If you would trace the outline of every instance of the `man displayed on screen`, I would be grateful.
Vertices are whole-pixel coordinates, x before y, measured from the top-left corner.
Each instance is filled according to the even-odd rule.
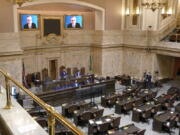
[[[70,18],[71,23],[67,25],[69,26],[66,27],[71,28],[81,28],[80,24],[78,23],[76,23],[76,18],[77,17],[73,16]]]
[[[24,25],[24,29],[36,29],[36,24],[32,22],[32,17],[31,16],[27,16],[26,21],[28,22]]]

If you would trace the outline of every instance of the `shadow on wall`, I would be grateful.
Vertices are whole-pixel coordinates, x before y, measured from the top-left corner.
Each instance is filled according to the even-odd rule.
[[[3,120],[1,116],[0,117],[0,126],[1,124],[0,129],[0,135],[11,135],[13,134],[9,131],[7,125],[6,127],[6,122]]]

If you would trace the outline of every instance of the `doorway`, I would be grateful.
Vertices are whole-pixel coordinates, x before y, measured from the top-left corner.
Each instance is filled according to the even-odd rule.
[[[54,60],[49,60],[49,66],[50,72],[50,76],[52,80],[56,80],[57,78],[57,66],[58,64],[56,59]]]
[[[173,78],[180,80],[180,58],[175,58],[174,65],[174,67]]]

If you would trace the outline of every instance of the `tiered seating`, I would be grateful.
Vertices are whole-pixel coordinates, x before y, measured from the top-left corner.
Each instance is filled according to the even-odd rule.
[[[157,117],[159,116],[155,114],[160,112],[158,111],[170,110],[173,106],[174,102],[179,100],[179,89],[175,87],[171,87],[167,92],[167,94],[163,94],[157,97],[156,98],[157,93],[147,89],[142,89],[142,86],[140,89],[131,87],[128,86],[123,92],[122,94],[115,94],[111,93],[110,95],[106,95],[101,98],[101,105],[105,107],[113,107],[115,104],[115,113],[119,114],[123,113],[128,114],[128,112],[132,110],[132,121],[139,122],[148,122],[150,118]],[[155,125],[156,126],[152,125],[157,128],[152,128],[156,131],[163,131],[167,132],[172,130],[170,129],[176,126],[180,119],[179,108],[180,104],[177,104],[175,108],[176,113],[175,112],[171,112],[176,114],[176,115],[171,118],[169,117],[171,116],[167,115],[163,124],[156,120],[154,120]],[[122,134],[122,135],[126,134],[124,130],[123,132],[121,128],[118,130],[113,130],[110,134],[114,135],[118,134],[116,135]],[[140,130],[133,134],[144,134],[145,130]],[[162,126],[160,127],[157,126],[158,122]],[[166,130],[162,129],[164,128],[168,129]]]
[[[88,85],[85,87],[75,89],[75,90],[71,99],[73,102],[62,104],[62,113],[64,117],[72,118],[74,123],[79,126],[84,126],[88,127],[88,135],[106,135],[104,134],[112,135],[132,135],[130,134],[139,135],[144,135],[146,129],[140,129],[133,124],[125,125],[127,126],[120,127],[121,114],[129,114],[129,111],[132,111],[132,121],[137,122],[147,122],[154,117],[153,124],[153,130],[160,132],[163,131],[167,132],[171,132],[171,128],[175,128],[180,119],[179,108],[180,104],[177,104],[174,109],[176,112],[169,111],[174,107],[173,103],[180,99],[179,89],[175,87],[171,87],[166,93],[156,97],[157,93],[152,91],[148,89],[143,89],[141,85],[137,86],[138,85],[132,86],[127,86],[125,90],[121,91],[123,93],[115,93],[111,92],[109,93],[103,92],[107,85],[102,86],[98,84],[99,85]],[[117,114],[107,115],[103,116],[104,109],[99,106],[94,107],[92,102],[83,101],[86,99],[91,99],[95,97],[98,97],[101,96],[101,106],[106,107],[115,108],[115,113]],[[56,130],[56,135],[67,134],[72,135],[69,131],[60,125]],[[47,123],[46,116],[42,118],[37,118],[37,121],[43,127],[47,127]],[[37,117],[37,114],[31,110],[31,114],[33,114]],[[164,112],[159,114],[159,111],[166,111]],[[47,114],[38,114],[40,116]],[[91,100],[92,101],[95,103],[95,101]]]

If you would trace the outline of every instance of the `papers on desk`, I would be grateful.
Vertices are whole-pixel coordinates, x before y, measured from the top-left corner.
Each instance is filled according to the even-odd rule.
[[[106,122],[112,121],[110,120],[112,119],[108,118],[104,120],[106,120]]]
[[[143,111],[139,109],[135,109],[139,112],[141,112]]]
[[[112,134],[116,132],[115,131],[114,129],[112,130],[108,130],[108,134]]]
[[[166,125],[168,127],[170,127],[170,122],[167,122]]]
[[[93,120],[89,120],[90,125],[91,124],[94,124],[94,121]]]
[[[147,94],[149,92],[147,90],[143,92]]]
[[[131,89],[129,88],[126,90],[131,91]]]
[[[122,128],[125,130],[129,128],[130,127],[126,126]]]
[[[102,124],[104,122],[100,121],[96,121],[96,124]]]
[[[74,114],[77,114],[79,112],[76,110],[75,109]]]
[[[64,107],[68,104],[62,104],[63,108]]]

